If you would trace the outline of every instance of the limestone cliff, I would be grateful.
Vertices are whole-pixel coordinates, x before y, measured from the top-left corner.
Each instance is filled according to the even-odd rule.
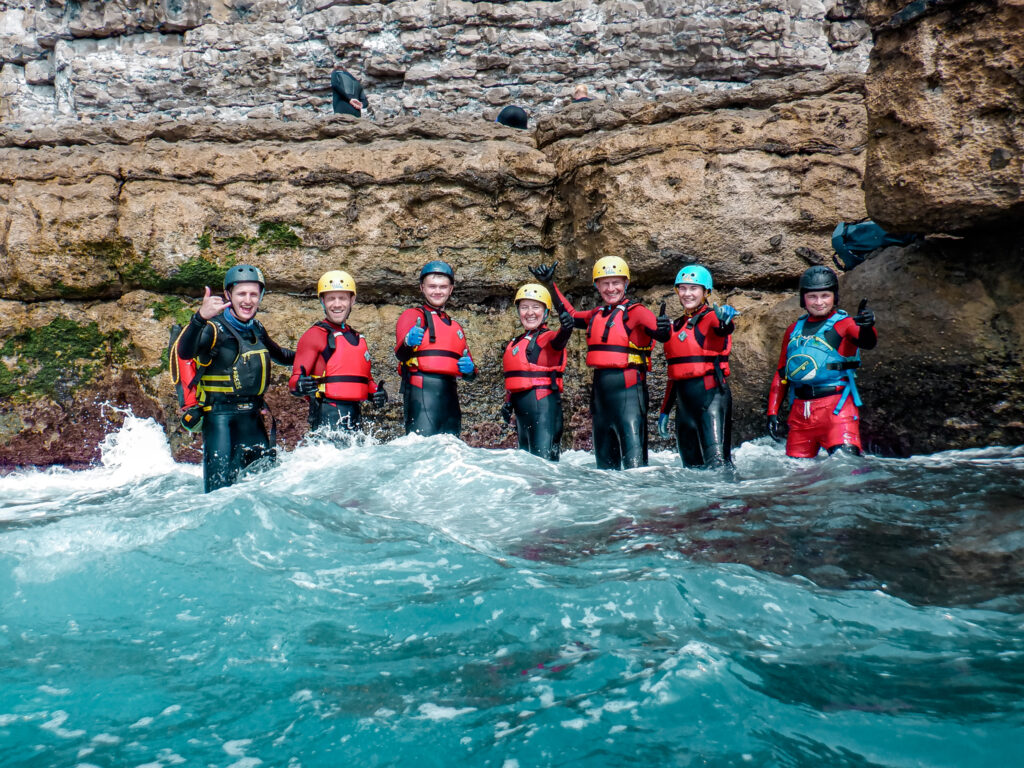
[[[501,398],[500,347],[514,332],[509,300],[532,262],[559,260],[561,285],[585,303],[592,300],[588,267],[599,254],[623,253],[634,266],[634,287],[651,303],[673,298],[669,283],[681,264],[698,259],[716,270],[720,297],[736,289],[771,289],[791,282],[823,249],[835,220],[863,217],[860,184],[864,123],[859,76],[817,75],[758,84],[726,93],[676,95],[658,103],[582,104],[542,124],[537,136],[475,121],[415,118],[373,124],[326,116],[297,122],[249,121],[234,127],[211,121],[162,121],[8,132],[0,148],[3,247],[1,327],[6,365],[6,456],[25,456],[34,434],[47,435],[46,457],[60,458],[61,429],[86,423],[97,393],[173,420],[170,388],[160,363],[170,317],[187,318],[188,297],[217,282],[227,264],[255,260],[269,275],[266,326],[290,343],[319,316],[311,291],[320,272],[342,266],[357,276],[361,300],[352,322],[366,333],[379,366],[390,369],[394,322],[402,306],[416,298],[415,272],[424,261],[443,255],[459,269],[455,310],[464,322],[484,375],[467,390],[467,437],[488,445],[505,439],[494,420]],[[571,439],[585,447],[588,437],[582,343],[574,341],[568,400]],[[742,437],[756,435],[768,369],[763,364],[736,384]],[[301,405],[282,394],[275,403],[291,440],[301,431]],[[38,377],[47,363],[46,344],[57,344],[67,375]],[[736,297],[742,307],[772,301],[770,293]],[[394,410],[383,422],[388,435],[398,427]],[[744,369],[744,340],[737,339],[737,366]],[[63,333],[49,333],[58,317]],[[664,372],[654,376],[657,397]]]
[[[669,0],[578,0],[521,2],[286,0],[8,0],[0,27],[0,117],[25,125],[64,121],[128,119],[154,115],[235,121],[248,117],[294,117],[330,111],[329,73],[343,65],[363,79],[374,118],[430,113],[492,114],[500,104],[520,103],[532,113],[547,113],[568,103],[575,83],[587,84],[598,99],[656,98],[684,89],[730,88],[750,81],[813,72],[864,72],[871,41],[858,0],[737,0],[685,3]]]

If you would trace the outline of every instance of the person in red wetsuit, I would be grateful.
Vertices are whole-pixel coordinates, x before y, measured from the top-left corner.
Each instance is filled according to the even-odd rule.
[[[566,363],[566,347],[574,326],[573,317],[563,309],[559,316],[560,326],[557,331],[548,329],[546,321],[552,306],[551,293],[543,286],[531,283],[521,286],[515,296],[514,303],[524,331],[507,343],[503,356],[503,368],[507,400],[502,409],[502,416],[508,424],[514,411],[520,449],[553,461],[558,461],[560,454],[560,442],[563,430],[563,417],[561,404],[562,378]]]
[[[648,465],[648,440],[647,417],[649,402],[647,379],[654,340],[666,341],[671,331],[671,320],[666,316],[656,317],[650,310],[626,297],[630,276],[628,265],[622,258],[610,256],[598,259],[593,269],[594,286],[604,304],[592,310],[576,310],[553,284],[558,301],[574,318],[576,328],[586,328],[588,349],[586,363],[594,369],[591,399],[594,450],[598,469],[634,468]],[[530,268],[535,277],[547,283],[553,278],[554,265]]]
[[[713,288],[712,276],[706,268],[698,265],[690,265],[681,269],[676,276],[675,288],[684,313],[673,322],[672,332],[664,347],[669,379],[658,423],[659,435],[669,439],[668,421],[672,406],[676,407],[675,435],[677,447],[684,467],[720,467],[731,463],[731,432],[732,410],[731,392],[728,383],[730,350],[736,312],[730,305],[708,305],[708,296]]]
[[[860,349],[873,349],[877,343],[874,314],[866,308],[866,300],[862,300],[857,314],[851,317],[838,308],[838,278],[832,270],[823,266],[814,266],[805,271],[800,280],[800,304],[808,311],[788,328],[783,339],[778,367],[771,384],[768,406],[768,433],[778,442],[786,441],[786,455],[799,458],[814,458],[823,446],[830,454],[838,450],[859,454],[862,450],[859,420],[860,399],[853,374],[860,363]],[[779,412],[788,389],[791,403],[787,431],[779,421]]]
[[[289,388],[293,395],[307,398],[309,403],[309,422],[312,429],[323,428],[351,431],[361,427],[361,403],[368,400],[376,407],[383,407],[389,399],[381,381],[378,385],[372,377],[370,357],[364,336],[346,323],[356,300],[356,283],[346,271],[336,270],[325,273],[318,282],[318,296],[325,312],[325,319],[317,322],[302,335],[297,346]]]
[[[461,431],[461,412],[458,401],[457,382],[460,377],[470,382],[478,375],[461,325],[447,314],[444,309],[454,289],[454,270],[445,261],[431,261],[422,268],[420,274],[420,289],[425,301],[420,306],[405,310],[397,320],[395,355],[399,362],[406,432],[428,436],[447,433],[458,436]]]

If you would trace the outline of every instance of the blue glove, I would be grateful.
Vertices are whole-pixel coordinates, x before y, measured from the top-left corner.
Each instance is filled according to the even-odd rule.
[[[467,353],[464,353],[462,357],[460,357],[457,364],[460,373],[464,375],[472,373],[475,369],[475,366],[472,360]]]
[[[667,439],[671,437],[671,434],[668,427],[669,418],[669,414],[664,413],[659,416],[658,423],[658,432],[661,437]]]
[[[732,323],[734,317],[738,314],[736,310],[729,305],[720,305],[715,307],[715,313],[721,327],[726,326]]]
[[[415,347],[421,344],[424,336],[424,330],[422,326],[422,320],[418,319],[415,326],[408,331],[404,341],[405,345],[412,347]]]

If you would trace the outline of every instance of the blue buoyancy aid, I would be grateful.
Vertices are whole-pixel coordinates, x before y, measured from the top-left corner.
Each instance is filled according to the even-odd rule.
[[[846,312],[838,310],[811,335],[804,335],[804,327],[809,315],[802,315],[795,324],[788,343],[785,372],[787,382],[791,385],[808,385],[817,387],[844,386],[843,393],[833,413],[838,414],[848,398],[852,395],[854,403],[858,407],[862,404],[855,384],[854,371],[860,364],[860,352],[850,357],[843,356],[827,341],[827,335],[840,320],[848,316]],[[791,387],[790,398],[794,396]]]

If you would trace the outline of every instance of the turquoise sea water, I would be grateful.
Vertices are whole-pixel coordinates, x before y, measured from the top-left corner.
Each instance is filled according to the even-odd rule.
[[[406,438],[387,444],[306,444],[235,487],[203,496],[198,467],[173,463],[159,426],[131,417],[104,445],[103,465],[83,472],[28,470],[0,478],[0,766],[232,766],[498,766],[1011,766],[1024,764],[1024,448],[952,452],[903,460],[834,458],[798,463],[763,441],[738,448],[736,477],[684,470],[672,454],[658,454],[649,468],[621,473],[596,471],[588,454],[571,453],[557,466],[518,452],[474,450],[453,439]]]

